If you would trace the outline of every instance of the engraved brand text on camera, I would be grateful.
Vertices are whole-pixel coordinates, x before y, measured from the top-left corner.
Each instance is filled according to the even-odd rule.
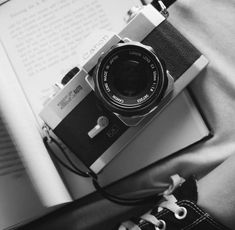
[[[84,60],[86,60],[90,58],[97,50],[104,46],[104,45],[107,41],[109,37],[108,35],[104,35],[101,39],[94,44],[93,47],[91,47],[88,51],[84,53],[82,57],[83,57]]]
[[[62,111],[76,96],[83,88],[81,85],[78,85],[76,88],[68,92],[57,105]]]

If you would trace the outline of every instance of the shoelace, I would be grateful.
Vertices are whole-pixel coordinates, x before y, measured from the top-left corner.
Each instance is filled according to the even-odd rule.
[[[158,212],[162,211],[164,208],[169,210],[174,213],[175,217],[178,219],[183,219],[187,215],[187,211],[184,207],[180,207],[177,203],[177,199],[172,195],[173,191],[181,185],[185,180],[177,174],[171,176],[171,183],[168,188],[168,189],[163,192],[162,195],[163,197],[161,201],[159,202],[158,207]],[[151,214],[152,210],[140,217],[139,225],[144,222],[147,223],[152,224],[155,228],[157,230],[162,230],[166,229],[166,225],[165,221],[162,220],[157,218],[153,215]],[[131,221],[124,221],[120,226],[118,230],[141,230],[141,229],[138,225]]]

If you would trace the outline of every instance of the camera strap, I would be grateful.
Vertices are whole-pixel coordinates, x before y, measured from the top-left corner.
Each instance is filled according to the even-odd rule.
[[[156,0],[154,0],[150,3],[159,11],[163,10],[162,9],[162,5],[161,7],[162,3],[163,3],[166,8],[170,7],[176,0],[160,0],[162,1]]]
[[[157,9],[166,19],[169,15],[169,14],[167,10],[167,8],[171,6],[176,0],[153,0],[150,2],[155,9]],[[146,5],[150,3],[148,2],[150,1],[142,0],[141,1],[143,5]]]
[[[94,187],[102,196],[111,201],[118,204],[123,205],[129,206],[146,204],[147,203],[153,203],[159,201],[160,197],[158,194],[154,194],[143,197],[128,197],[128,198],[117,195],[115,195],[107,191],[106,188],[102,187],[99,183],[98,175],[89,169],[86,171],[80,170],[70,157],[68,153],[63,148],[57,140],[51,136],[47,126],[43,126],[43,130],[45,134],[43,140],[44,143],[50,155],[62,166],[71,172],[79,176],[85,177],[91,179]],[[64,159],[63,160],[57,155],[57,151],[52,147],[56,147],[62,154]],[[77,157],[75,153],[74,155],[76,157]]]

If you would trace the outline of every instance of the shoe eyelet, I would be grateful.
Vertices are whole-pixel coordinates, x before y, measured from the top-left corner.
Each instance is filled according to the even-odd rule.
[[[159,224],[160,223],[156,228],[155,226],[155,230],[165,230],[166,228],[166,224],[164,220],[159,220]]]
[[[178,219],[184,219],[186,217],[187,213],[187,209],[183,207],[180,207],[176,213],[175,212],[175,217]]]

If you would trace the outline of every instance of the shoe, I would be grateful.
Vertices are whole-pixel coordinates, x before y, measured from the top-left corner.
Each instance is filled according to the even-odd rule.
[[[200,208],[197,204],[198,195],[197,194],[197,184],[195,178],[191,177],[186,181],[177,175],[171,177],[172,181],[172,185],[162,194],[162,198],[160,202],[150,211],[146,213],[139,218],[137,218],[132,221],[127,221],[123,223],[119,228],[119,230],[229,230],[229,229],[215,220],[207,213]]]

